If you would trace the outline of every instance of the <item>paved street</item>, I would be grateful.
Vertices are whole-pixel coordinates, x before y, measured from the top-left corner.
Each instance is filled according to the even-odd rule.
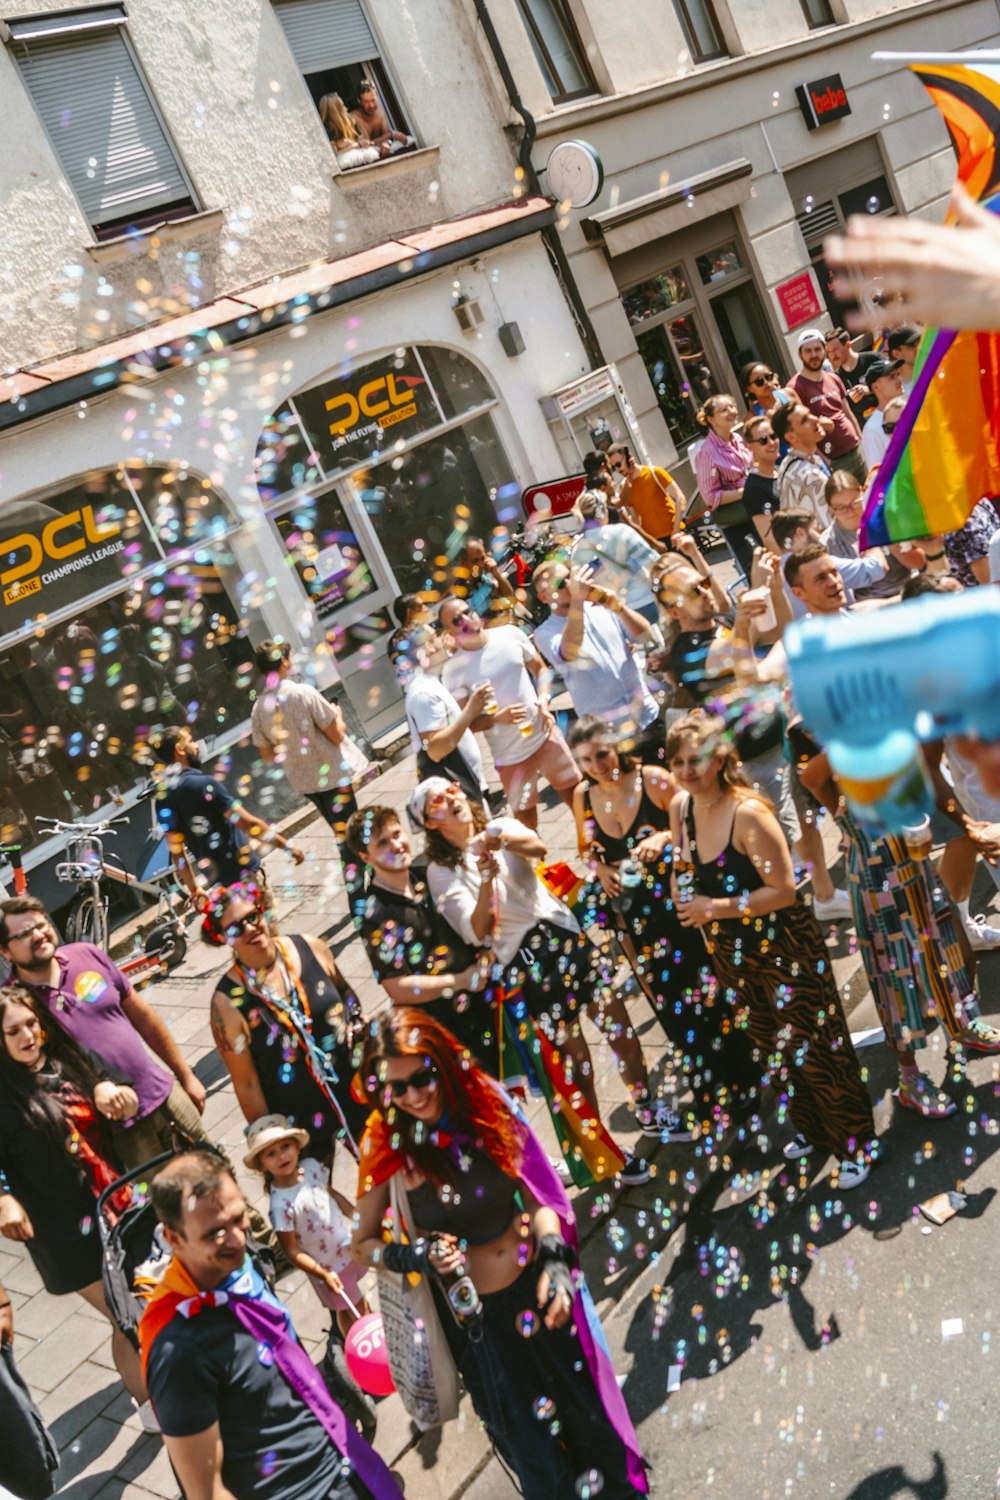
[[[994,1064],[985,1058],[972,1065],[974,1091],[967,1111],[936,1127],[893,1109],[888,1058],[878,1046],[864,1051],[887,1159],[862,1189],[841,1199],[830,1190],[827,1165],[816,1160],[802,1176],[779,1156],[790,1127],[770,1118],[758,1140],[721,1162],[707,1163],[694,1145],[658,1148],[654,1182],[621,1195],[603,1186],[577,1196],[585,1263],[655,1476],[654,1493],[679,1497],[816,1496],[870,1500],[895,1495],[972,1497],[996,1492],[989,1376],[996,1244],[988,1209],[997,1184]],[[16,1305],[18,1361],[64,1454],[59,1493],[82,1500],[173,1496],[178,1492],[158,1439],[144,1437],[113,1372],[105,1323],[75,1298],[49,1298],[20,1248],[3,1241],[0,1274]],[[407,1421],[394,1396],[380,1407],[379,1447],[393,1457],[409,1500],[437,1499],[466,1490],[476,1500],[514,1493],[489,1452],[471,1412],[443,1437],[412,1446]],[[304,870],[294,872],[279,854],[268,861],[285,930],[326,931],[368,1009],[382,1003],[359,945],[351,937],[331,837],[323,825],[312,822],[297,837],[309,854]],[[207,1018],[212,979],[225,965],[224,955],[194,943],[182,968],[148,991],[210,1090],[206,1118],[214,1134],[236,1157],[242,1141],[242,1119],[210,1047]],[[856,1034],[876,1024],[848,935],[832,940],[830,949]],[[297,1273],[281,1283],[309,1347],[319,1347],[325,1329],[320,1305]],[[971,1213],[932,1230],[914,1206],[959,1181],[968,1183]],[[600,1090],[619,1138],[633,1141],[624,1092],[602,1047]],[[413,779],[408,759],[366,787],[360,800],[402,803]],[[559,806],[542,818],[551,857],[575,857],[570,816]],[[651,1062],[663,1056],[662,1034],[643,1001],[632,1006]],[[990,957],[982,968],[987,998],[995,988],[1000,960]],[[344,1160],[341,1183],[352,1194],[354,1175]],[[944,1075],[940,1049],[931,1052],[934,1075]]]

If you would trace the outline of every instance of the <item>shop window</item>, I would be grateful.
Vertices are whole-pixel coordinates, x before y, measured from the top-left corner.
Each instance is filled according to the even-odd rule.
[[[376,106],[375,123],[381,114],[389,131],[405,140],[393,140],[391,154],[414,147],[415,141],[361,0],[275,0],[275,9],[290,48],[307,85],[342,170],[373,164],[368,147],[368,135],[372,133],[372,120],[364,118],[366,107]]]
[[[128,38],[124,4],[113,4],[7,22],[11,50],[50,142],[98,240],[198,211],[199,205]]]
[[[745,269],[735,243],[731,242],[709,253],[696,256],[695,261],[702,284],[707,286],[716,284],[730,276]]]
[[[216,737],[246,720],[253,661],[242,610],[228,591],[234,571],[225,537],[236,521],[208,483],[180,468],[134,466],[127,471],[84,474],[72,485],[4,505],[0,518],[0,820],[0,836],[19,836],[28,844],[38,841],[37,817],[87,815],[146,779],[149,741],[166,725],[189,723],[199,736]]]
[[[335,492],[329,491],[321,495],[300,498],[291,510],[275,519],[284,546],[320,618],[325,619],[342,606],[373,592],[375,587],[369,566],[362,552],[357,536],[347,520],[342,503]]]
[[[692,57],[695,62],[704,62],[724,57],[728,55],[711,0],[675,0],[675,7]]]
[[[625,311],[632,326],[637,326],[651,318],[659,315],[676,304],[687,300],[690,294],[681,267],[676,267],[647,280],[623,293],[622,300]]]
[[[468,536],[479,536],[488,542],[497,527],[505,493],[512,496],[517,490],[490,418],[484,415],[369,470],[351,475],[352,486],[375,530],[398,588],[402,593],[431,589],[444,593],[450,585],[452,566]]]
[[[705,348],[705,341],[696,317],[691,313],[670,319],[666,323],[637,335],[637,345],[673,440],[677,446],[698,436],[702,433],[695,419],[695,412],[711,394],[718,390]]]
[[[559,103],[596,94],[598,90],[576,28],[567,0],[516,0],[552,101]]]
[[[828,0],[801,0],[802,7],[809,29],[817,29],[835,24],[835,20]]]

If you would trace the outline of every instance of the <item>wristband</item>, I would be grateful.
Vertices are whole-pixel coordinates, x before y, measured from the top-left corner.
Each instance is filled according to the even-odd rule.
[[[576,1293],[572,1273],[578,1262],[577,1254],[557,1234],[543,1236],[539,1242],[536,1260],[539,1280],[544,1272],[549,1278],[547,1305],[564,1292],[571,1304]]]
[[[430,1242],[422,1238],[411,1243],[405,1244],[393,1241],[384,1246],[381,1253],[381,1263],[386,1269],[403,1274],[427,1274]]]
[[[572,1270],[578,1267],[579,1262],[577,1252],[557,1234],[548,1234],[540,1238],[536,1254],[536,1260],[541,1267],[545,1263],[559,1262]],[[543,1267],[549,1269],[548,1264]]]

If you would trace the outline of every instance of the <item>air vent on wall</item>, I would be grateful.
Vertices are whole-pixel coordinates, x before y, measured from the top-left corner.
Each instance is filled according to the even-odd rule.
[[[797,215],[797,222],[808,247],[812,248],[823,240],[828,235],[836,232],[842,227],[835,203],[831,201],[811,204],[802,209]]]

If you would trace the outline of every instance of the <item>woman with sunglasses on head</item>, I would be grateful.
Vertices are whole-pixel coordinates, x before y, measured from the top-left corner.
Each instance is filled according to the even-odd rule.
[[[249,1124],[267,1114],[280,1114],[310,1133],[309,1154],[327,1162],[338,1138],[356,1155],[366,1112],[350,1095],[354,1039],[361,1020],[361,1006],[322,938],[302,933],[283,938],[272,933],[259,891],[251,884],[239,884],[212,892],[202,928],[202,939],[213,946],[229,945],[233,962],[217,983],[210,1005],[210,1023],[216,1048],[230,1075],[241,1110]]]
[[[426,833],[428,885],[440,914],[468,944],[491,944],[505,992],[521,997],[530,1017],[563,1055],[575,1085],[597,1116],[599,1112],[591,1053],[580,1025],[579,1012],[584,1009],[608,1039],[633,1102],[641,1131],[658,1140],[669,1111],[650,1096],[648,1075],[641,1048],[620,995],[614,994],[600,966],[600,956],[567,906],[551,893],[535,870],[546,851],[538,834],[511,817],[487,821],[481,809],[472,805],[457,786],[432,777],[416,788],[407,807],[412,826]],[[622,1182],[635,1186],[648,1180],[651,1170],[644,1159],[627,1156],[620,1174]]]
[[[647,1490],[645,1468],[632,1427],[580,1275],[573,1215],[564,1191],[537,1140],[499,1087],[479,1069],[445,1029],[416,1009],[393,1011],[370,1028],[360,1074],[372,1108],[362,1144],[354,1251],[356,1262],[383,1275],[426,1274],[443,1328],[469,1395],[499,1458],[514,1474],[526,1500],[570,1500],[584,1493],[583,1477],[608,1500],[630,1500]],[[393,1178],[408,1194],[410,1222],[404,1226],[409,1243],[385,1242],[381,1229],[391,1202]]]
[[[791,856],[770,802],[750,787],[720,719],[693,712],[672,725],[666,740],[666,761],[682,792],[670,812],[675,854],[672,884],[680,922],[686,929],[702,931],[720,981],[747,1010],[749,1032],[776,1088],[786,1100],[797,1135],[783,1148],[786,1159],[797,1160],[818,1151],[838,1157],[838,1188],[848,1191],[866,1181],[876,1152],[874,1119],[820,926],[797,890]]]
[[[704,1135],[714,1135],[736,1095],[747,1095],[761,1082],[752,1047],[716,979],[703,939],[680,925],[671,895],[672,845],[669,810],[678,790],[673,777],[661,768],[643,765],[620,751],[602,719],[585,715],[570,730],[569,741],[583,777],[573,800],[579,849],[601,886],[601,918],[613,927],[693,1091],[697,1120]],[[661,1127],[663,1140],[691,1140],[690,1126],[672,1111]]]
[[[8,1240],[24,1244],[47,1292],[58,1297],[75,1291],[113,1324],[112,1354],[121,1378],[138,1406],[145,1431],[158,1431],[148,1405],[138,1355],[114,1321],[103,1291],[101,1242],[96,1226],[96,1199],[122,1172],[107,1122],[129,1120],[139,1109],[136,1090],[110,1070],[97,1055],[80,1046],[48,1015],[29,988],[11,984],[0,991],[0,1233]],[[109,1205],[122,1213],[131,1196],[127,1186]]]

